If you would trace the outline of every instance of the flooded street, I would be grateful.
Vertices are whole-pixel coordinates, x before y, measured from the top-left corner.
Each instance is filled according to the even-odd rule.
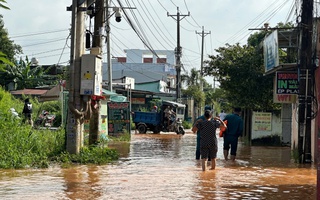
[[[64,169],[57,166],[48,169],[34,170],[0,170],[0,199],[62,199],[104,199],[109,200],[142,199],[146,200],[153,199],[191,199],[285,199],[316,199],[316,166],[294,164],[290,159],[290,148],[268,147],[249,147],[239,144],[237,162],[223,161],[222,138],[218,138],[219,145],[217,165],[216,170],[202,171],[200,162],[195,160],[196,135],[188,132],[184,136],[173,134],[133,134],[131,142],[111,146],[120,150],[121,156],[120,160],[113,164],[100,166],[92,165],[85,165]]]

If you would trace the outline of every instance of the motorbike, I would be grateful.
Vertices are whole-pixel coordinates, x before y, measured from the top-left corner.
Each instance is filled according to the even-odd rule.
[[[44,112],[43,110],[37,119],[36,118],[35,125],[37,127],[52,127],[55,119],[55,115],[53,114],[49,114],[49,112],[44,110]]]
[[[182,123],[182,120],[179,118],[177,118],[173,117],[170,124],[167,128],[169,132],[177,132],[175,133],[180,134],[184,135],[185,133]]]

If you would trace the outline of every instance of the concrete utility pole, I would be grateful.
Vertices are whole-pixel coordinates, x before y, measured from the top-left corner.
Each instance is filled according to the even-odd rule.
[[[211,34],[211,31],[207,32],[204,32],[204,28],[202,25],[202,32],[197,32],[196,30],[196,34],[199,34],[202,38],[201,56],[200,72],[200,87],[202,92],[203,90],[203,79],[202,81],[204,73],[203,72],[203,56],[204,52],[203,54],[204,48],[204,37],[209,34]]]
[[[112,93],[112,69],[111,56],[110,35],[110,22],[109,15],[110,17],[109,6],[109,0],[106,0],[106,15],[107,13],[106,20],[106,30],[107,34],[106,39],[107,39],[106,44],[107,42],[107,57],[108,75],[108,88]]]
[[[91,54],[96,54],[102,57],[102,32],[104,25],[104,19],[105,15],[104,14],[105,10],[104,7],[105,3],[103,2],[106,0],[96,0],[95,4],[95,8],[94,25],[94,27],[92,49],[95,49],[95,51],[92,51]],[[90,120],[89,146],[90,145],[95,144],[98,142],[100,135],[100,109],[101,105],[100,104],[100,100],[96,100],[96,105],[91,104],[92,116]]]
[[[74,0],[71,7],[72,11],[71,38],[71,49],[70,58],[69,83],[67,84],[69,91],[68,108],[69,106],[68,113],[66,129],[66,149],[69,153],[74,154],[78,154],[83,143],[83,129],[82,131],[84,117],[87,116],[90,102],[88,98],[80,96],[81,65],[81,57],[84,53],[84,13],[82,8],[80,7],[81,5],[86,6],[86,2],[82,1],[82,3],[78,0]]]
[[[176,57],[176,83],[176,101],[179,102],[181,101],[181,60],[180,60],[182,55],[180,43],[180,20],[181,20],[187,16],[191,15],[189,11],[188,15],[181,15],[179,11],[179,7],[177,7],[177,15],[170,15],[167,12],[167,16],[170,16],[177,21],[177,46],[175,51]],[[173,18],[176,16],[177,18],[178,19]],[[181,17],[183,18],[180,18]]]
[[[303,0],[302,5],[302,13],[300,26],[301,30],[301,40],[300,59],[300,63],[298,67],[298,74],[300,74],[299,81],[299,110],[298,114],[299,122],[298,126],[299,128],[299,135],[298,146],[300,158],[300,163],[309,163],[312,161],[311,154],[311,110],[312,98],[311,96],[312,92],[311,81],[311,77],[315,75],[312,72],[312,43],[313,21],[313,0]]]

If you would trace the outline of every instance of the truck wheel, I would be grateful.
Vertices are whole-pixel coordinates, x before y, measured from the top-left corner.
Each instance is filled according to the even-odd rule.
[[[139,124],[137,128],[137,129],[139,132],[140,133],[146,133],[147,131],[147,127],[143,124]]]

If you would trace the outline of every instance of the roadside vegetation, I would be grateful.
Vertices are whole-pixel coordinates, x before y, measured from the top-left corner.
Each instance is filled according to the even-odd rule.
[[[46,168],[55,163],[61,164],[61,166],[68,166],[74,164],[106,164],[118,159],[118,153],[113,149],[108,149],[105,145],[95,146],[86,146],[82,148],[80,153],[76,155],[72,155],[66,152],[65,145],[65,132],[62,127],[56,131],[44,130],[37,130],[22,122],[22,117],[21,113],[23,105],[23,101],[13,98],[11,94],[0,87],[0,164],[0,168],[5,169],[34,168]],[[42,105],[37,100],[33,99],[32,100],[35,110],[40,109]],[[10,111],[10,108],[14,108],[20,114],[19,118],[14,118]],[[53,103],[48,103],[53,110],[57,108]],[[59,115],[58,111],[55,113]]]

